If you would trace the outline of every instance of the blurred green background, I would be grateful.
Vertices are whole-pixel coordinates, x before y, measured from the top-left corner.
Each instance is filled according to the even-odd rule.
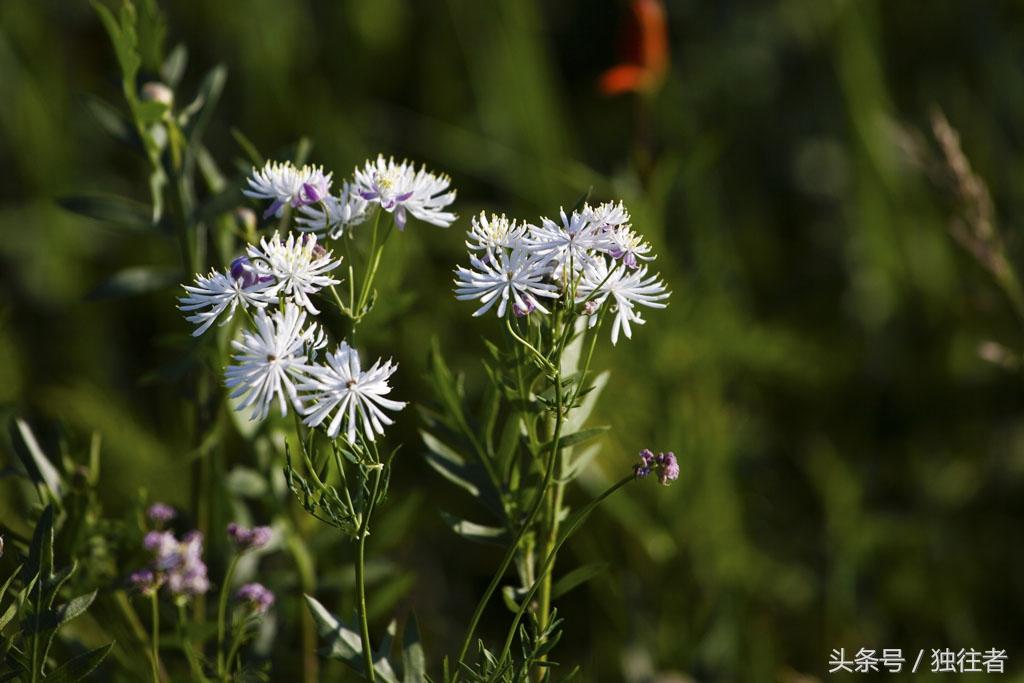
[[[554,214],[592,186],[594,199],[623,198],[660,256],[655,265],[673,290],[672,304],[614,349],[603,343],[597,362],[614,370],[596,417],[614,427],[598,460],[569,500],[579,500],[628,468],[641,446],[677,452],[682,478],[673,487],[632,486],[602,509],[559,559],[560,569],[604,559],[607,572],[558,601],[568,630],[556,660],[582,664],[588,681],[792,681],[825,679],[831,648],[1006,648],[1012,673],[1024,658],[1024,546],[1019,539],[1024,487],[1024,398],[1019,375],[980,360],[976,348],[990,338],[1018,353],[1024,346],[1021,325],[997,286],[948,236],[950,203],[903,159],[893,133],[896,123],[926,129],[929,107],[939,105],[962,134],[965,151],[991,188],[1011,252],[1020,253],[1024,192],[1024,5],[1018,2],[785,0],[775,3],[668,1],[671,70],[658,93],[605,97],[596,86],[602,72],[620,60],[617,40],[629,6],[609,0],[286,1],[166,1],[170,45],[185,42],[191,52],[185,92],[217,62],[228,67],[227,88],[205,140],[220,160],[242,156],[228,129],[236,125],[266,154],[309,134],[313,159],[342,175],[377,151],[413,158],[452,175],[462,219],[448,231],[416,224],[390,244],[383,290],[403,305],[368,326],[368,353],[396,356],[401,397],[426,398],[426,340],[435,335],[472,392],[481,385],[481,336],[497,330],[494,320],[474,320],[449,291],[469,215],[486,208],[525,218]],[[85,109],[87,93],[121,104],[116,62],[101,24],[87,3],[62,0],[0,2],[0,401],[7,413],[27,416],[43,433],[104,434],[103,504],[112,515],[126,509],[142,485],[174,504],[188,505],[190,478],[181,399],[188,385],[143,381],[155,368],[173,361],[187,325],[175,309],[173,287],[134,298],[87,300],[95,286],[125,266],[178,264],[177,244],[111,228],[60,210],[55,198],[90,190],[148,198],[142,163],[113,144]],[[405,569],[375,624],[415,606],[430,654],[449,653],[500,555],[447,533],[436,510],[459,508],[458,495],[420,459],[416,414],[406,410],[390,437],[405,444],[388,509],[402,533],[375,551]],[[23,514],[9,485],[0,483],[0,513],[13,528]],[[507,616],[498,600],[487,614],[484,635],[497,636]],[[282,633],[274,661],[291,658],[297,633]],[[324,554],[319,566],[335,568],[346,556]]]

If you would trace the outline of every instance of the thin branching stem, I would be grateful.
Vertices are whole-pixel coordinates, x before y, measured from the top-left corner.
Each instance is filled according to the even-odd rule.
[[[217,639],[217,674],[222,678],[226,676],[224,643],[226,631],[227,604],[232,582],[241,553],[236,553],[229,564],[221,589],[218,606]]]
[[[550,552],[546,556],[541,569],[541,578],[549,572],[556,556],[561,547],[596,507],[616,491],[636,478],[632,475],[627,475],[612,485],[580,511],[573,519]],[[511,645],[520,623],[541,584],[541,580],[537,579],[522,600],[519,608],[510,626],[501,652],[498,657],[499,664],[503,663],[510,653]]]

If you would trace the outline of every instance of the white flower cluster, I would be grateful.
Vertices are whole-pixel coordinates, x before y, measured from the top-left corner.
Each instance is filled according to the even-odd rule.
[[[330,275],[342,262],[317,242],[318,238],[337,239],[366,220],[373,205],[394,217],[394,224],[403,229],[409,216],[445,228],[457,217],[446,209],[456,198],[448,177],[379,156],[354,171],[353,179],[342,181],[337,194],[331,194],[333,176],[321,167],[269,161],[260,169],[253,168],[243,195],[271,201],[263,217],[283,217],[286,207],[296,208],[295,227],[301,234],[290,234],[283,240],[277,233],[251,246],[224,271],[198,275],[179,300],[179,308],[196,327],[193,336],[200,336],[218,320],[224,325],[242,308],[250,323],[233,342],[233,361],[226,371],[226,383],[239,410],[251,410],[253,420],[265,419],[276,403],[283,416],[292,406],[311,429],[323,425],[331,439],[342,433],[353,444],[359,433],[372,442],[393,421],[385,411],[400,411],[406,404],[386,397],[390,392],[389,380],[398,364],[380,359],[364,372],[357,351],[343,341],[322,365],[316,358],[328,342],[324,329],[307,317],[319,314],[311,296],[340,283]]]
[[[226,272],[212,271],[207,275],[198,274],[193,285],[184,285],[186,295],[179,298],[179,309],[187,313],[186,320],[198,326],[192,336],[201,336],[218,319],[223,317],[222,324],[228,323],[238,308],[259,311],[282,300],[290,300],[314,314],[318,313],[309,296],[339,282],[327,274],[340,265],[341,259],[333,259],[331,252],[318,245],[316,235],[290,235],[284,242],[276,232],[270,239],[263,238],[259,245],[249,245],[246,256],[235,259]]]
[[[442,227],[449,227],[457,217],[444,209],[455,200],[456,192],[450,188],[450,178],[428,172],[424,166],[417,170],[408,160],[398,163],[379,154],[376,160],[368,160],[362,168],[355,168],[352,181],[343,181],[337,194],[331,194],[332,174],[324,175],[321,167],[305,166],[299,168],[288,162],[269,161],[261,170],[254,168],[243,193],[248,197],[272,200],[263,216],[281,216],[286,205],[298,209],[297,229],[337,239],[347,230],[366,221],[371,205],[376,204],[384,211],[393,214],[398,229],[404,229],[409,214],[421,221]]]
[[[308,427],[313,428],[327,422],[326,433],[333,439],[343,431],[349,443],[354,443],[361,426],[363,438],[373,442],[393,421],[383,410],[400,411],[406,404],[386,397],[391,391],[389,379],[397,369],[397,364],[379,359],[367,371],[362,369],[358,352],[343,340],[334,352],[326,354],[326,363],[317,363],[318,352],[328,344],[322,329],[316,322],[307,323],[307,313],[294,304],[288,303],[270,317],[261,309],[255,319],[255,331],[243,330],[240,339],[231,342],[236,352],[232,364],[226,369],[226,384],[233,399],[241,399],[238,410],[252,408],[252,419],[264,419],[275,402],[284,416],[290,404],[300,414]]]
[[[645,323],[636,306],[664,308],[670,293],[657,275],[649,275],[645,262],[653,260],[650,245],[632,229],[629,213],[622,203],[609,202],[595,207],[588,205],[568,215],[562,209],[558,222],[542,217],[540,225],[511,221],[504,216],[482,214],[472,219],[467,241],[470,266],[456,268],[455,293],[459,300],[479,300],[482,304],[472,315],[481,316],[497,304],[497,315],[502,318],[509,310],[520,318],[535,311],[546,314],[551,303],[567,298],[567,292],[574,296],[573,304],[582,306],[592,325],[597,323],[599,310],[608,302],[614,315],[611,332],[612,344],[617,343],[620,330],[630,339],[633,326]]]
[[[235,352],[232,364],[226,369],[226,384],[233,399],[239,399],[238,410],[252,409],[252,419],[259,420],[266,418],[275,402],[284,416],[290,404],[303,418],[303,423],[312,428],[327,422],[326,432],[332,439],[344,431],[348,443],[355,443],[358,431],[369,441],[384,433],[384,427],[394,422],[383,410],[400,411],[406,404],[386,397],[391,391],[389,379],[397,369],[397,364],[379,359],[367,370],[362,370],[358,352],[343,340],[334,352],[326,354],[326,363],[317,363],[318,352],[327,345],[326,335],[316,322],[307,323],[307,313],[291,302],[270,316],[262,309],[255,316],[255,330],[242,330],[241,338],[231,342]]]

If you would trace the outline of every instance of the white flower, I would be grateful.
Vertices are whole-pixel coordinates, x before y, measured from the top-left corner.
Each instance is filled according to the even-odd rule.
[[[527,230],[527,225],[518,223],[514,220],[510,221],[505,215],[490,214],[489,218],[485,212],[481,212],[478,217],[471,218],[471,226],[468,232],[467,247],[471,250],[484,250],[513,249],[522,246]]]
[[[644,324],[644,320],[633,305],[638,304],[654,308],[665,308],[667,304],[662,301],[670,296],[663,282],[659,280],[657,275],[647,276],[647,266],[642,266],[633,270],[629,270],[616,264],[610,267],[608,259],[600,257],[587,266],[577,288],[577,303],[581,303],[594,294],[589,304],[596,303],[600,306],[611,296],[613,303],[611,311],[615,313],[611,334],[612,345],[617,343],[620,327],[627,338],[631,338],[631,324]],[[591,315],[590,320],[591,327],[597,322],[597,315]]]
[[[347,230],[364,222],[367,217],[368,202],[356,193],[354,188],[349,182],[344,181],[338,195],[328,195],[322,198],[321,202],[302,206],[299,210],[301,215],[296,218],[297,229],[306,232],[313,232],[319,235],[325,234],[329,239],[337,239]]]
[[[613,228],[607,233],[612,247],[608,250],[609,255],[617,260],[621,260],[624,265],[631,269],[638,267],[638,260],[651,261],[656,257],[647,255],[651,249],[650,244],[644,241],[642,237],[633,231],[630,225],[624,224]]]
[[[237,352],[233,357],[234,363],[226,369],[226,386],[232,390],[231,399],[245,397],[236,409],[243,410],[252,407],[252,420],[263,420],[268,414],[271,406],[276,399],[282,415],[286,415],[288,402],[300,410],[301,406],[294,382],[303,380],[310,369],[307,352],[317,333],[316,326],[305,327],[306,313],[297,306],[287,303],[283,310],[279,310],[269,317],[264,310],[258,310],[255,319],[256,332],[243,329],[240,340],[232,340],[232,346]]]
[[[399,229],[404,229],[407,218],[406,213],[411,213],[415,218],[440,227],[448,227],[456,218],[455,214],[442,210],[454,201],[456,194],[455,190],[449,190],[450,178],[445,175],[434,175],[422,167],[418,172],[408,160],[396,165],[393,158],[385,160],[382,154],[374,161],[368,161],[362,169],[356,168],[354,174],[354,185],[359,196],[368,201],[378,203],[383,210],[393,213],[395,222]]]
[[[264,214],[265,218],[271,216],[281,216],[286,205],[297,207],[318,202],[329,194],[333,174],[324,175],[322,167],[307,165],[298,168],[288,161],[282,163],[274,161],[268,161],[260,171],[253,167],[252,174],[248,179],[249,189],[243,189],[243,195],[253,198],[272,199],[272,203]]]
[[[400,411],[406,404],[385,397],[392,390],[387,380],[397,369],[397,364],[379,359],[367,371],[362,371],[357,351],[343,341],[335,352],[326,354],[327,364],[314,366],[309,370],[309,379],[300,385],[301,390],[311,392],[303,396],[311,402],[305,410],[305,424],[310,427],[318,426],[334,413],[327,428],[328,437],[335,438],[340,432],[344,423],[347,441],[354,444],[360,421],[364,437],[371,441],[375,440],[375,434],[383,435],[385,426],[393,424],[393,420],[383,410]]]
[[[297,236],[292,232],[284,243],[276,232],[269,240],[262,238],[259,247],[250,244],[247,252],[260,272],[274,276],[279,286],[279,292],[288,296],[313,314],[319,313],[308,296],[339,282],[326,274],[340,265],[342,259],[332,260],[332,253],[318,246],[315,235],[309,234]]]
[[[239,306],[243,308],[251,307],[259,309],[275,301],[278,287],[273,278],[258,276],[245,269],[241,262],[244,258],[233,262],[230,274],[222,272],[212,271],[207,275],[196,274],[194,286],[183,285],[186,295],[178,299],[179,303],[178,308],[185,312],[196,312],[185,317],[188,322],[198,325],[192,336],[201,336],[222,314],[227,313],[222,324],[226,324]]]
[[[606,250],[610,243],[605,233],[594,226],[586,216],[575,211],[569,216],[561,209],[560,214],[561,224],[544,217],[540,226],[530,226],[528,243],[531,253],[553,265],[553,276],[560,279],[566,268],[578,273],[594,259],[594,252]]]
[[[525,249],[520,248],[512,251],[485,252],[483,258],[470,254],[471,269],[459,266],[456,270],[456,298],[460,300],[479,299],[483,304],[472,316],[480,316],[487,312],[496,302],[500,302],[497,311],[499,317],[504,316],[509,303],[519,311],[539,310],[543,313],[548,313],[537,297],[558,297],[557,286],[544,281],[549,271],[544,261],[533,256]]]
[[[587,220],[598,229],[613,228],[630,223],[630,214],[621,201],[617,203],[613,202],[608,202],[601,204],[596,207],[592,207],[588,204],[584,205],[583,213]]]

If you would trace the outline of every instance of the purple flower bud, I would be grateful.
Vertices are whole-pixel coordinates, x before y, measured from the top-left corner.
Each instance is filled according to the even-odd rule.
[[[303,183],[302,190],[302,198],[305,202],[312,203],[316,203],[320,201],[322,197],[322,195],[315,186],[309,183]]]
[[[152,570],[144,569],[135,572],[130,575],[129,580],[134,588],[144,594],[150,595],[159,587],[156,576]]]
[[[269,282],[273,280],[273,276],[266,274],[261,274],[246,256],[241,256],[231,261],[229,273],[233,280],[240,281],[243,289],[251,287],[257,284]]]
[[[257,614],[265,614],[275,602],[275,595],[268,589],[260,583],[249,583],[242,586],[236,593],[236,599],[241,602],[248,603],[248,606]]]
[[[176,517],[176,511],[170,505],[158,502],[151,505],[147,510],[146,515],[151,521],[161,523],[169,521]]]
[[[272,538],[273,534],[272,529],[266,526],[260,526],[248,529],[233,522],[228,524],[227,529],[227,533],[229,537],[235,544],[240,551],[262,548],[268,544]]]
[[[583,308],[586,315],[593,315],[597,311],[600,306],[599,302],[595,300],[591,299],[585,303]]]
[[[512,309],[516,317],[524,317],[530,314],[536,307],[534,301],[526,298],[524,306],[518,303],[514,303]]]

